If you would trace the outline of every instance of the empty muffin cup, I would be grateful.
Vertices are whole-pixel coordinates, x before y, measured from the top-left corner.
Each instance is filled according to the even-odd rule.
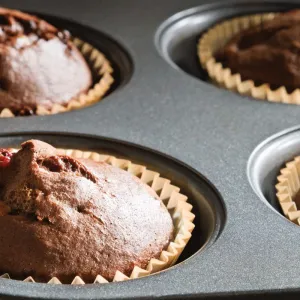
[[[159,258],[152,258],[145,269],[135,266],[129,277],[121,272],[117,271],[112,281],[121,281],[143,277],[166,269],[174,265],[190,239],[194,226],[193,221],[195,216],[191,211],[193,206],[187,202],[187,197],[180,193],[180,188],[171,184],[170,180],[160,177],[159,173],[147,169],[146,166],[135,164],[128,160],[123,159],[119,159],[113,156],[99,154],[99,153],[84,151],[69,149],[58,149],[58,154],[68,156],[79,159],[83,158],[92,160],[96,162],[105,162],[115,167],[122,169],[139,178],[143,182],[147,184],[156,193],[167,208],[173,221],[174,229],[174,235],[173,239],[169,244],[166,250],[162,251]],[[107,283],[108,281],[100,274],[94,279],[94,283]],[[84,280],[77,275],[73,280],[71,284],[85,284]],[[60,278],[53,277],[48,283],[53,284],[61,284]],[[34,282],[34,276],[30,276],[24,279],[25,282]],[[0,278],[10,278],[9,274],[3,274]],[[12,152],[17,151],[12,149]]]
[[[275,13],[264,13],[262,14],[258,14],[239,17],[227,20],[216,25],[210,29],[199,39],[198,46],[198,55],[202,67],[207,71],[212,82],[219,86],[243,95],[251,96],[258,99],[291,104],[300,104],[300,89],[295,89],[291,91],[284,86],[279,86],[274,89],[267,83],[258,83],[253,80],[243,80],[241,74],[233,72],[230,68],[222,66],[224,65],[216,59],[216,53],[221,49],[235,36],[240,32],[252,27],[260,25],[275,18],[279,14]]]
[[[291,161],[286,164],[285,168],[280,170],[280,174],[277,178],[278,182],[276,186],[277,194],[276,194],[282,210],[285,216],[291,221],[300,226],[300,156],[297,156]]]

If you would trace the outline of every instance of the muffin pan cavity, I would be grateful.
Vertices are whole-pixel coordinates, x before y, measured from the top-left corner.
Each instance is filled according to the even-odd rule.
[[[294,128],[288,129],[269,138],[256,147],[249,159],[247,171],[250,183],[254,190],[261,199],[263,201],[278,213],[282,214],[276,195],[276,191],[275,187],[278,182],[277,177],[280,173],[280,169],[284,168],[285,164],[293,159],[300,154],[300,126]]]
[[[188,202],[194,206],[192,211],[195,215],[194,223],[195,227],[190,240],[179,259],[178,263],[180,268],[180,263],[196,253],[200,250],[204,250],[216,240],[220,233],[225,222],[226,216],[225,210],[221,196],[207,179],[189,167],[178,161],[158,152],[125,142],[93,136],[83,135],[79,137],[75,135],[67,135],[51,133],[47,134],[30,133],[22,135],[20,134],[4,135],[0,135],[0,147],[4,148],[9,147],[18,147],[24,141],[31,139],[38,139],[46,142],[58,148],[76,149],[93,151],[98,153],[111,155],[120,158],[127,159],[134,163],[145,165],[147,169],[155,171],[159,173],[161,177],[168,178],[172,184],[180,188],[180,192],[188,197]]]
[[[121,45],[111,37],[99,31],[84,25],[77,23],[77,22],[58,17],[34,12],[29,12],[38,16],[52,24],[58,28],[66,29],[71,32],[72,36],[81,39],[81,40],[90,44],[97,49],[102,52],[109,61],[113,69],[113,74],[114,81],[108,92],[106,96],[128,83],[132,75],[133,71],[133,63],[131,57],[122,45]]]
[[[217,23],[232,17],[256,13],[284,11],[299,7],[299,5],[285,2],[271,3],[273,2],[249,1],[222,1],[221,2],[204,5],[179,12],[169,18],[160,25],[155,35],[155,42],[157,49],[163,58],[172,66],[176,69],[181,70],[190,75],[204,81],[208,81],[208,77],[206,71],[201,68],[197,54],[197,46],[200,36],[212,26]]]

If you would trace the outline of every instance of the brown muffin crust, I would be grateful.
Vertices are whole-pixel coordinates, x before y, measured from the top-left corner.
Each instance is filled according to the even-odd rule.
[[[129,276],[135,265],[145,269],[151,258],[158,258],[162,250],[166,248],[173,236],[173,224],[169,213],[154,191],[138,179],[127,172],[104,163],[97,163],[91,160],[75,159],[67,156],[57,155],[55,148],[42,142],[33,140],[24,143],[21,150],[15,154],[7,154],[7,150],[3,149],[0,156],[0,273],[9,273],[12,278],[21,279],[31,275],[35,280],[45,282],[55,276],[65,283],[70,283],[77,274],[86,282],[93,282],[98,274],[111,281],[117,270]]]
[[[67,31],[60,31],[56,28],[45,21],[34,16],[17,11],[4,8],[0,8],[0,109],[9,108],[16,114],[33,114],[39,104],[49,110],[55,104],[66,105],[74,98],[80,94],[87,91],[92,83],[92,76],[88,66],[80,52],[73,44],[70,39],[70,33]]]
[[[300,87],[300,10],[295,10],[289,12],[280,14],[272,20],[264,23],[259,26],[253,27],[241,32],[228,42],[225,47],[216,53],[216,59],[221,62],[226,67],[230,68],[232,72],[241,74],[242,80],[253,80],[256,84],[269,83],[273,89],[281,86],[285,86],[289,92]]]

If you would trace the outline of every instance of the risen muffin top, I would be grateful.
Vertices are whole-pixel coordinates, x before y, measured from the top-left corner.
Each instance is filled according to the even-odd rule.
[[[24,143],[21,150],[14,154],[5,149],[1,149],[0,164],[0,274],[9,273],[12,278],[21,279],[30,276],[39,281],[46,281],[55,276],[67,284],[78,274],[85,282],[92,282],[98,274],[111,281],[117,270],[129,275],[135,266],[146,267],[150,259],[159,256],[161,252],[169,243],[173,235],[173,224],[169,213],[154,191],[138,179],[127,172],[104,163],[97,163],[90,160],[76,159],[66,156],[58,155],[55,148],[40,141],[33,140]]]
[[[65,105],[71,100],[79,94],[88,90],[92,83],[92,76],[88,66],[81,54],[71,41],[69,32],[59,30],[45,21],[34,16],[10,9],[0,8],[0,109],[9,108],[16,114],[27,114],[34,113],[38,105],[42,106],[48,110],[55,104]]]
[[[243,80],[254,80],[255,84],[269,83],[272,87],[277,88],[284,85],[290,91],[300,87],[300,10],[296,10],[280,14],[272,20],[264,23],[260,25],[241,32],[228,42],[227,45],[216,54],[217,60],[222,62],[225,67],[229,67],[234,73],[240,73]]]

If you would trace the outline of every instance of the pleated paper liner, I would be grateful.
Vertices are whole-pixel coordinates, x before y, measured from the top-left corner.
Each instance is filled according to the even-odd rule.
[[[77,97],[73,99],[66,105],[54,104],[50,110],[42,106],[38,106],[36,111],[36,115],[46,115],[55,114],[72,110],[79,109],[84,107],[89,106],[101,100],[108,91],[114,81],[112,74],[113,73],[113,69],[110,63],[104,55],[99,50],[95,48],[91,45],[75,37],[73,40],[74,45],[76,46],[84,57],[90,68],[93,76],[94,81],[93,85],[86,93],[82,93]],[[15,117],[14,113],[8,108],[4,108],[0,113],[0,118]]]
[[[188,197],[180,193],[180,188],[171,184],[170,180],[162,177],[156,172],[148,170],[146,166],[135,164],[128,160],[123,159],[119,159],[113,156],[99,154],[95,152],[91,152],[69,149],[59,149],[59,154],[71,156],[77,158],[91,159],[97,162],[105,162],[128,172],[139,178],[153,189],[166,206],[172,218],[175,229],[175,237],[166,250],[162,251],[159,259],[153,258],[150,260],[146,269],[142,269],[135,266],[129,277],[119,271],[116,272],[113,281],[114,282],[122,281],[139,278],[164,270],[174,265],[178,259],[191,237],[192,232],[195,226],[193,222],[195,215],[191,212],[192,208],[191,204],[187,202]],[[100,273],[95,279],[94,283],[109,283]],[[85,282],[77,275],[71,284],[85,284]],[[54,284],[61,284],[59,278],[54,277],[47,283]],[[33,277],[30,276],[23,281],[27,282],[35,282]],[[0,278],[10,278],[9,274],[3,274]]]
[[[285,168],[280,170],[280,174],[277,178],[278,182],[276,186],[277,194],[276,194],[282,210],[285,216],[291,221],[300,226],[300,207],[297,207],[296,200],[300,200],[300,155],[291,161],[286,164]]]
[[[231,72],[230,68],[225,68],[221,63],[216,61],[214,55],[218,49],[220,49],[226,45],[228,41],[240,32],[251,27],[259,25],[274,18],[278,13],[264,13],[234,18],[218,24],[213,27],[199,39],[198,46],[198,57],[203,68],[207,70],[209,76],[213,83],[219,86],[232,91],[258,99],[291,104],[300,104],[300,89],[296,89],[291,93],[289,94],[284,86],[282,86],[273,91],[267,83],[256,86],[254,80],[247,80],[243,81],[240,74]]]

